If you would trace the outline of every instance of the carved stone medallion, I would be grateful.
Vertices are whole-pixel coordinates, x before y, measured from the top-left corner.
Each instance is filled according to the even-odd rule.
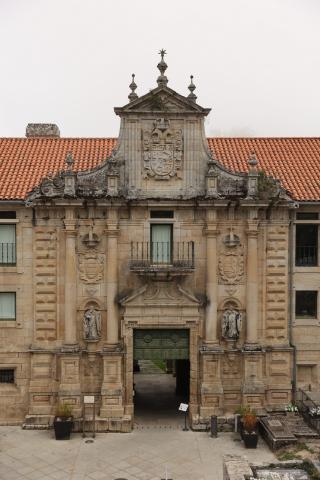
[[[174,130],[168,127],[170,126],[169,120],[162,118],[155,121],[153,130],[143,132],[144,169],[144,174],[145,178],[152,177],[158,180],[168,180],[172,177],[176,176],[180,177],[180,172],[182,161],[182,153],[183,147],[182,130]]]
[[[79,254],[79,262],[80,278],[84,283],[91,284],[97,283],[102,280],[103,276],[104,264],[104,260],[105,254],[100,254],[93,252],[94,253]]]

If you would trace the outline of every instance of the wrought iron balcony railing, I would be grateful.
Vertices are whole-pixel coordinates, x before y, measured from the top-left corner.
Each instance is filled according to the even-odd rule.
[[[318,250],[316,245],[312,245],[314,246],[297,246],[296,249],[296,266],[317,266],[317,260],[318,262],[317,253],[317,249]]]
[[[194,270],[194,244],[193,240],[188,242],[131,242],[131,252],[130,269],[139,272],[159,272],[163,271],[168,272],[186,272]]]
[[[16,244],[14,243],[0,243],[0,265],[15,265],[16,263]]]

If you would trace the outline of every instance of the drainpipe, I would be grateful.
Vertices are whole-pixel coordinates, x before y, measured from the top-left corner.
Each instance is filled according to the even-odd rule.
[[[292,376],[291,381],[292,387],[293,403],[296,399],[297,370],[296,363],[297,354],[296,347],[293,343],[293,334],[292,330],[293,326],[293,320],[292,301],[294,293],[293,284],[293,268],[295,257],[295,252],[293,251],[294,241],[293,243],[294,229],[294,225],[293,221],[295,217],[295,210],[289,210],[289,245],[288,268],[288,306],[289,304],[288,313],[289,343],[291,348],[293,349],[293,355]]]

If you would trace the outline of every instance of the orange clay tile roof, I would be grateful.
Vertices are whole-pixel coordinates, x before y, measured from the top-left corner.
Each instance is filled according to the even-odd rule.
[[[54,173],[65,169],[65,160],[67,152],[71,151],[75,162],[74,169],[78,171],[93,168],[109,156],[117,141],[115,138],[0,138],[0,200],[24,199],[29,191],[41,181],[49,172]],[[307,201],[320,201],[320,138],[222,138],[208,138],[208,145],[217,160],[230,170],[243,172],[247,170],[247,160],[251,152],[255,152],[256,156],[259,161],[259,169],[263,169],[266,173],[280,179],[283,185],[292,195],[296,200]]]

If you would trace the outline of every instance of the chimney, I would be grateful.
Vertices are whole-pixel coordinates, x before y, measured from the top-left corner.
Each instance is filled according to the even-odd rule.
[[[60,131],[57,125],[56,124],[44,123],[29,123],[26,128],[26,137],[29,138],[59,138],[60,136]]]

